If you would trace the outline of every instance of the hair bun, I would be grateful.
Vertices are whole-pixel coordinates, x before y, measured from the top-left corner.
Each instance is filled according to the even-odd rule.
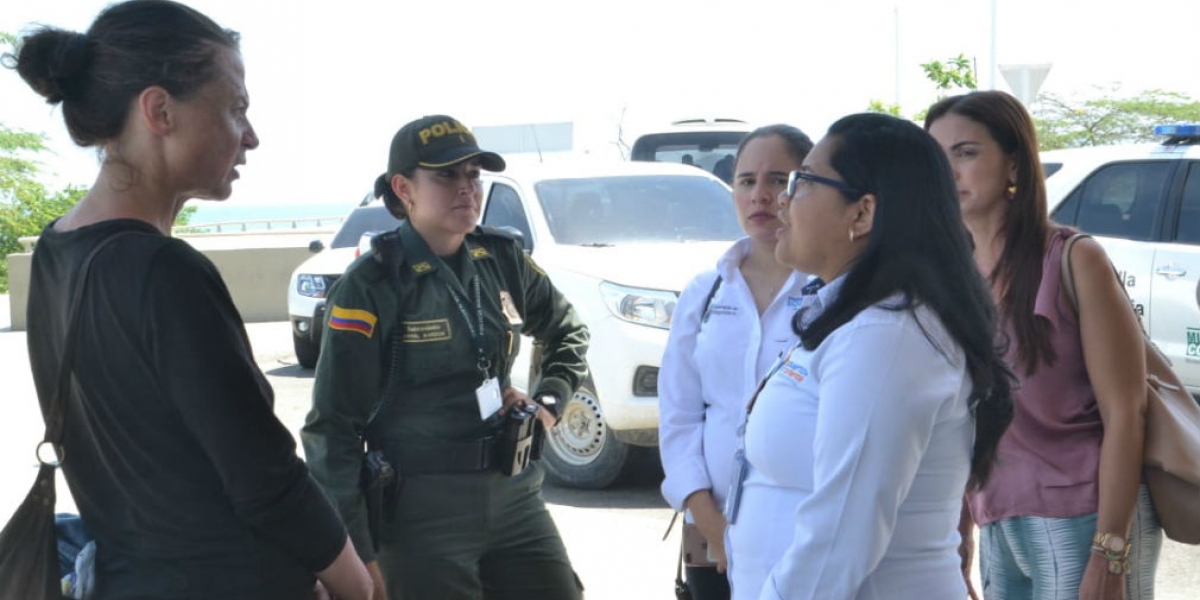
[[[85,34],[51,28],[45,28],[23,39],[17,58],[17,71],[30,86],[52,104],[81,97],[86,86],[86,75],[91,62],[91,50],[89,40]]]

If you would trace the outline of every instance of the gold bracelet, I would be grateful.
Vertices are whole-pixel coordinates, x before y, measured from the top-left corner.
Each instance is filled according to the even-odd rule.
[[[1107,568],[1109,573],[1119,575],[1129,573],[1129,568],[1127,559],[1128,547],[1124,552],[1116,553],[1111,551],[1104,547],[1097,544],[1092,544],[1091,551],[1104,557],[1108,563]]]

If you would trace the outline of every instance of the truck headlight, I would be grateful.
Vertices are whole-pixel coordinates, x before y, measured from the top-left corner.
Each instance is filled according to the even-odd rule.
[[[678,297],[677,293],[668,291],[627,287],[603,281],[600,285],[601,295],[605,304],[616,317],[632,323],[665,329],[669,329]]]
[[[301,274],[297,278],[297,292],[302,296],[317,298],[325,298],[327,289],[325,277],[321,275]]]

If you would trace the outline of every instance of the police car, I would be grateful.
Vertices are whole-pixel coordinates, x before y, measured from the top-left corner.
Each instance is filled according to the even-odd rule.
[[[574,487],[601,488],[610,484],[623,472],[633,446],[657,447],[658,407],[657,376],[678,294],[696,273],[711,268],[732,242],[742,236],[728,186],[711,174],[692,166],[654,162],[561,161],[556,164],[535,164],[513,159],[504,173],[483,173],[482,224],[518,234],[525,249],[565,295],[588,326],[592,338],[587,356],[590,375],[580,390],[560,408],[561,422],[548,436],[543,464],[551,480]],[[373,223],[363,209],[386,210],[375,200],[353,212],[335,237],[332,250],[321,252],[296,269],[288,295],[298,360],[306,366],[316,363],[326,290],[354,259],[356,246],[365,233],[395,228],[396,222],[359,226],[356,222]],[[528,392],[540,362],[539,349],[527,338],[510,374],[514,387]]]
[[[1160,143],[1081,148],[1042,152],[1041,159],[1047,175],[1047,188],[1051,217],[1059,223],[1072,225],[1096,237],[1110,257],[1150,337],[1171,360],[1177,373],[1195,396],[1200,393],[1200,310],[1197,306],[1196,293],[1200,268],[1200,125],[1158,126],[1154,132],[1164,138]]]

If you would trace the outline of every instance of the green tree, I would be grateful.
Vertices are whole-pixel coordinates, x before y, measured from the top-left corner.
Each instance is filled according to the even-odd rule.
[[[880,113],[887,114],[898,117],[902,117],[901,107],[897,104],[887,103],[877,99],[871,99],[867,108],[867,112]]]
[[[961,54],[951,58],[944,63],[940,61],[931,61],[920,65],[929,80],[933,82],[940,95],[945,92],[957,89],[974,90],[978,88],[972,60]]]
[[[49,191],[37,178],[39,174],[39,164],[29,156],[46,151],[43,136],[16,130],[0,125],[0,257],[23,251],[19,238],[38,235],[49,222],[68,211],[86,192],[86,188],[71,186],[56,192]],[[8,266],[6,261],[0,261],[0,292],[8,292]]]
[[[924,72],[927,79],[933,83],[940,99],[945,97],[947,93],[958,90],[977,90],[977,82],[972,60],[961,53],[944,62],[935,60],[920,65]],[[867,112],[884,113],[899,117],[903,116],[902,108],[897,104],[890,104],[877,99],[873,99],[868,103]],[[922,123],[928,109],[923,109],[911,118],[918,123]]]
[[[1155,141],[1153,126],[1163,124],[1194,123],[1200,122],[1200,102],[1184,94],[1156,89],[1146,91],[1130,96],[1122,94],[1119,86],[1114,84],[1106,88],[1097,88],[1098,96],[1084,99],[1069,99],[1053,94],[1040,94],[1032,111],[1038,131],[1041,150],[1138,142]]]

